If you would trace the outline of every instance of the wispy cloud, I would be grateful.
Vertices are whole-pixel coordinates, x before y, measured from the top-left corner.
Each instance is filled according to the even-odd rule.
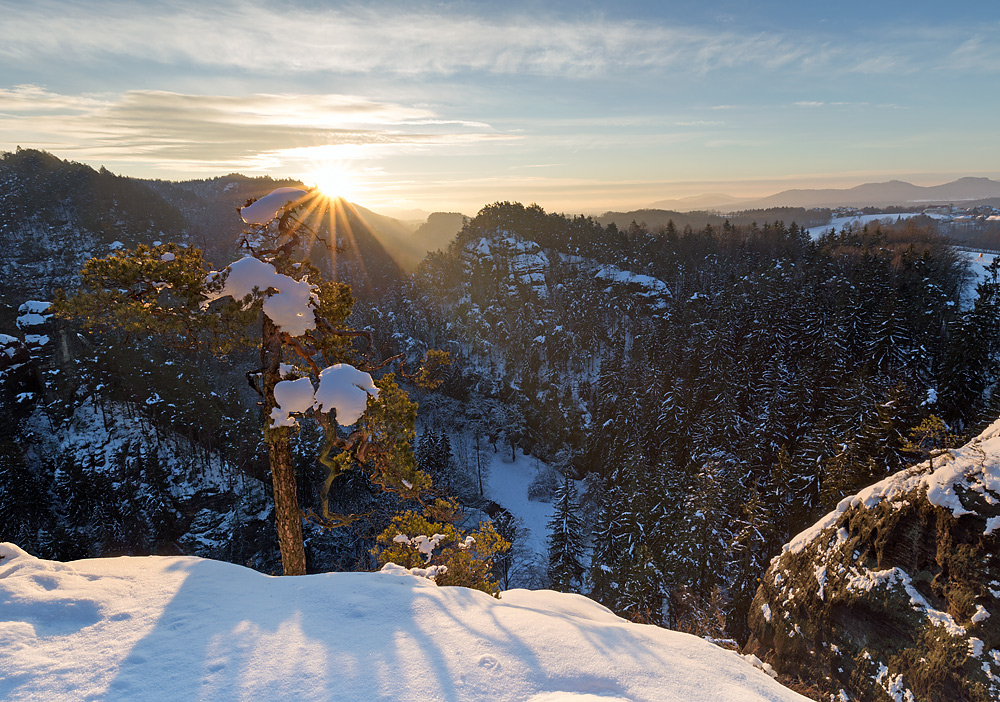
[[[824,51],[812,43],[777,34],[752,34],[626,20],[545,18],[535,16],[483,17],[477,15],[376,7],[321,7],[292,4],[273,5],[260,2],[185,2],[140,6],[119,0],[83,4],[44,0],[29,3],[0,2],[5,29],[0,57],[12,63],[50,59],[80,61],[127,57],[170,65],[185,64],[249,70],[272,74],[328,71],[354,73],[378,71],[406,74],[451,74],[461,71],[484,71],[493,73],[580,76],[641,69],[699,71],[753,65],[771,69],[795,64]]]
[[[486,16],[456,9],[391,3],[329,6],[306,2],[265,3],[260,0],[212,0],[138,4],[121,0],[98,0],[86,3],[51,0],[20,1],[0,0],[4,29],[0,60],[11,66],[42,60],[77,62],[128,58],[163,64],[239,69],[271,75],[320,72],[424,74],[447,75],[465,71],[563,76],[605,75],[628,70],[709,72],[718,69],[801,69],[809,72],[839,70],[867,73],[904,72],[930,67],[996,72],[1000,67],[1000,27],[988,24],[970,30],[952,27],[902,27],[881,36],[876,44],[862,37],[793,34],[784,32],[748,33],[740,26],[702,27],[657,21],[614,20],[599,16],[576,17],[505,14]]]
[[[496,133],[483,123],[443,119],[430,110],[342,95],[260,94],[241,96],[195,95],[158,91],[130,91],[115,95],[63,95],[30,85],[0,90],[0,142],[58,150],[69,156],[88,160],[155,164],[165,171],[239,169],[254,171],[281,167],[318,157],[364,158],[435,147],[468,146],[475,143],[518,138]]]

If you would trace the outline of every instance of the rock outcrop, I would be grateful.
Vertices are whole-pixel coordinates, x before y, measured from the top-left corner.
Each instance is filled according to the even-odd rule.
[[[749,623],[753,636],[747,649],[773,665],[782,674],[812,682],[835,700],[970,701],[1000,700],[1000,424],[999,420],[966,445],[902,471],[841,502],[836,509],[811,528],[795,537],[772,561],[750,608]]]

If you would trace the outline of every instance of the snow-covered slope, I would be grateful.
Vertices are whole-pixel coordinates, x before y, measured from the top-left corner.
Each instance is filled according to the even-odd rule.
[[[239,566],[191,557],[126,557],[58,563],[36,559],[10,544],[0,544],[0,700],[179,700],[397,700],[531,700],[535,702],[613,702],[618,700],[751,701],[803,700],[736,655],[690,635],[626,622],[583,596],[541,591],[509,590],[500,601],[467,588],[445,588],[401,570],[376,573],[342,573],[283,578],[266,576]]]

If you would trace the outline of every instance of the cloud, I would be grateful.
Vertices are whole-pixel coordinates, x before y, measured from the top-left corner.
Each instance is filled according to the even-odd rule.
[[[309,94],[257,94],[242,96],[198,95],[138,90],[108,95],[62,95],[32,84],[0,90],[0,143],[58,150],[73,158],[96,161],[143,163],[172,173],[183,170],[212,171],[235,169],[255,171],[285,167],[318,157],[369,158],[412,150],[462,146],[517,138],[494,132],[483,123],[443,119],[428,109],[375,101],[351,95]]]
[[[4,22],[4,41],[0,47],[0,60],[15,66],[44,60],[73,63],[127,58],[168,65],[206,66],[276,75],[292,73],[343,73],[452,74],[463,71],[564,76],[606,75],[625,70],[706,71],[750,65],[771,68],[793,65],[823,50],[810,43],[778,34],[754,34],[596,17],[576,19],[523,16],[486,17],[452,12],[409,9],[406,5],[326,7],[316,5],[218,1],[142,4],[111,0],[83,4],[52,0],[18,3],[0,1]]]
[[[868,37],[772,32],[748,33],[744,27],[700,27],[655,20],[610,19],[599,15],[555,16],[544,13],[477,15],[466,9],[472,5],[438,6],[403,3],[327,4],[296,0],[281,4],[252,0],[183,0],[167,3],[136,3],[123,0],[95,0],[86,4],[64,0],[35,0],[31,3],[0,0],[5,39],[0,45],[0,60],[10,71],[47,61],[70,67],[99,62],[119,63],[124,59],[157,64],[255,72],[262,75],[390,73],[408,75],[449,75],[466,72],[574,77],[605,76],[627,71],[703,73],[723,69],[801,70],[811,73],[827,73],[832,70],[864,73],[909,72],[921,69],[952,69],[986,72],[1000,71],[1000,25],[988,23],[974,28],[941,25],[880,28],[877,43]]]

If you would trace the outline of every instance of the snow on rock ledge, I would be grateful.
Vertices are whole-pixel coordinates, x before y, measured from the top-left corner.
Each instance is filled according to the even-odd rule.
[[[52,304],[47,301],[38,301],[30,300],[18,306],[18,316],[16,320],[16,326],[20,329],[41,325],[47,322],[53,316],[47,311]]]
[[[832,696],[845,689],[853,699],[978,700],[1000,700],[1000,628],[994,615],[1000,614],[1000,484],[1000,420],[966,445],[893,475],[840,502],[836,509],[793,539],[771,563],[750,609],[749,624],[754,636],[747,649],[772,662],[781,673],[801,676]]]
[[[930,504],[950,511],[953,516],[976,515],[976,511],[966,506],[966,502],[978,495],[987,501],[1000,499],[1000,418],[976,438],[960,449],[950,451],[928,462],[921,463],[899,472],[841,501],[835,509],[812,527],[795,536],[783,550],[799,553],[822,532],[835,524],[848,509],[862,505],[870,510],[881,502],[892,502],[902,495],[922,491]],[[968,496],[965,502],[960,498],[963,494]],[[931,462],[937,465],[932,471]]]
[[[560,700],[727,702],[798,702],[806,699],[786,689],[738,655],[689,635],[628,622],[582,596],[543,591],[509,590],[501,600],[465,588],[439,587],[426,578],[397,573],[341,573],[273,578],[236,565],[190,557],[121,557],[60,563],[38,560],[9,544],[0,545],[0,695],[5,701],[101,699],[110,702],[163,700],[292,700],[314,702],[333,700],[469,701]]]

